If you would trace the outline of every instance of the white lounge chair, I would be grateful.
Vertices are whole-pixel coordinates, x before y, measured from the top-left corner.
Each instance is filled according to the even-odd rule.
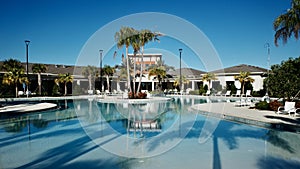
[[[18,96],[24,95],[24,92],[22,91],[18,91]]]
[[[250,98],[241,98],[241,99],[235,102],[235,106],[251,106],[252,103]]]
[[[111,91],[110,93],[109,91],[110,90],[105,90],[105,95],[112,95]]]
[[[210,90],[206,90],[208,91],[203,95],[206,96],[210,96],[211,92]]]
[[[228,97],[226,96],[231,96],[231,91],[226,91],[226,93],[222,96]]]
[[[215,95],[216,96],[222,96],[222,91],[218,91]]]
[[[288,102],[286,101],[284,106],[282,106],[278,107],[278,111],[275,113],[280,114],[287,114],[291,115],[292,112],[294,115],[295,115],[297,111],[299,111],[300,109],[298,108],[297,110],[295,107],[295,102]]]
[[[93,90],[88,90],[88,94],[90,95],[93,95]]]
[[[245,95],[244,93],[242,96],[251,97],[252,97],[251,92],[251,90],[247,90]]]
[[[237,90],[236,94],[233,94],[233,96],[237,97],[241,96],[241,90]]]
[[[101,94],[100,90],[96,90],[96,94],[98,95],[102,95]]]

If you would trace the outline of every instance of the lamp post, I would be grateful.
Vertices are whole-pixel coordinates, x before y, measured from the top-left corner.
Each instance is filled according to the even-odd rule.
[[[267,61],[267,76],[268,80],[266,86],[266,93],[264,97],[265,97],[265,99],[269,104],[270,99],[268,95],[269,78],[269,74],[270,62],[270,45],[269,43],[265,43],[264,47],[267,48],[267,56],[268,54]]]
[[[179,51],[180,55],[180,77],[179,81],[181,82],[179,82],[180,88],[181,91],[182,84],[182,80],[181,69],[181,56],[182,50],[180,47]],[[181,93],[182,92],[180,92],[180,93]]]
[[[102,56],[103,50],[99,50],[100,54],[100,91],[102,94]]]
[[[29,83],[28,69],[28,48],[30,41],[29,40],[25,40],[26,48],[26,70],[27,80]],[[28,87],[28,82],[26,85],[26,91],[27,99],[29,94]]]

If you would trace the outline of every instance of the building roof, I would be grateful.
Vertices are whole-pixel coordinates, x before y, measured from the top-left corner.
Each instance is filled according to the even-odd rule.
[[[44,74],[60,74],[58,73],[64,74],[68,73],[73,75],[74,73],[75,66],[67,65],[63,65],[47,64],[43,64],[48,68],[45,72]],[[32,66],[36,63],[28,63],[28,72],[30,73],[34,72],[32,70]],[[3,72],[4,70],[2,69],[3,61],[0,61],[0,71]],[[20,63],[22,64],[25,70],[26,70],[26,63],[24,62]],[[81,67],[76,66],[76,69],[81,69]]]
[[[223,74],[221,73],[232,74],[237,74],[241,72],[241,71],[253,73],[266,73],[267,69],[255,66],[243,64],[239,65],[226,68],[213,71],[210,73]],[[80,66],[62,65],[49,64],[45,64],[48,68],[44,74],[62,74],[69,73],[73,75],[82,75],[81,73],[84,66]],[[205,74],[206,72],[199,70],[191,68],[182,68],[181,73],[183,76],[190,77],[190,78],[200,76],[201,74]],[[179,76],[180,72],[178,68],[174,71],[168,71],[167,74],[173,76]],[[28,68],[29,73],[32,73],[32,65],[35,63],[28,63],[29,70]],[[2,68],[3,62],[4,61],[0,61],[0,72],[3,72]],[[22,64],[25,69],[26,67],[26,63],[23,62]]]
[[[182,68],[181,71],[182,76],[191,77],[196,77],[201,75],[202,74],[206,73],[206,72],[198,70],[191,68]],[[180,75],[180,71],[181,70],[177,69],[174,71],[168,71],[167,74],[174,76],[178,76]]]
[[[162,57],[162,54],[160,53],[145,53],[144,52],[143,57]],[[142,54],[141,53],[137,53],[135,56],[138,57],[142,56]],[[132,53],[128,54],[129,57],[134,57],[134,54]]]
[[[243,64],[241,64],[239,65],[226,68],[213,71],[210,73],[233,73],[231,74],[239,73],[243,71],[243,72],[258,73],[266,73],[267,71],[267,69],[255,66]]]

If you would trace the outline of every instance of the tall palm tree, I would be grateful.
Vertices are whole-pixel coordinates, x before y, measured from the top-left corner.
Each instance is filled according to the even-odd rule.
[[[189,81],[185,76],[181,76],[182,86],[180,86],[180,90],[184,91],[182,90],[184,90],[184,84],[188,84],[189,82]],[[174,82],[174,86],[179,86],[180,84],[180,76],[176,78]]]
[[[135,33],[131,38],[131,45],[134,51],[134,58],[133,56],[134,60],[133,58],[134,65],[134,69],[133,72],[134,76],[132,77],[134,77],[133,86],[134,96],[136,92],[136,83],[135,85],[136,81],[136,54],[139,53],[140,49],[140,46],[139,33],[136,29],[135,31]]]
[[[82,73],[83,76],[87,78],[88,78],[89,84],[89,90],[92,90],[93,86],[92,85],[92,81],[96,80],[95,79],[99,74],[99,73],[96,67],[95,66],[87,65],[89,66],[85,67],[84,68],[81,73]]]
[[[67,73],[65,74],[59,74],[59,77],[55,79],[55,83],[57,84],[62,83],[64,84],[65,94],[64,94],[66,97],[67,93],[67,83],[71,82],[72,84],[73,80],[73,76],[71,74]]]
[[[157,63],[150,66],[149,67],[150,69],[154,67],[160,67],[165,69],[166,71],[167,72],[171,70],[175,71],[175,67],[174,66],[170,66],[166,64],[165,64],[164,60],[158,60]]]
[[[159,41],[158,36],[161,36],[161,34],[151,32],[150,30],[144,29],[139,32],[139,40],[141,48],[141,53],[142,53],[141,57],[141,61],[140,76],[138,87],[137,91],[139,91],[141,86],[141,82],[143,73],[143,65],[144,67],[143,59],[144,49],[145,43],[146,45],[149,41],[156,40],[154,41]]]
[[[127,75],[127,87],[130,92],[132,92],[130,80],[130,73],[129,62],[128,53],[128,49],[131,43],[131,39],[135,32],[136,31],[132,28],[128,27],[120,27],[122,28],[118,31],[120,32],[116,32],[114,38],[115,36],[115,41],[117,42],[117,46],[118,48],[122,48],[125,44],[126,50],[126,57]]]
[[[216,75],[213,73],[207,73],[203,75],[202,78],[203,81],[207,81],[208,83],[208,90],[210,90],[211,82],[213,80],[217,80]]]
[[[109,90],[110,89],[109,76],[112,76],[114,74],[115,70],[114,68],[108,65],[106,65],[102,68],[104,69],[102,70],[104,75],[106,76],[107,84],[107,90]]]
[[[3,77],[2,83],[5,84],[11,85],[15,85],[15,90],[16,98],[18,95],[18,84],[23,83],[25,83],[24,82],[28,84],[28,80],[26,76],[25,78],[25,71],[20,61],[13,59],[8,59],[10,60],[5,60],[2,67],[3,70],[6,71],[6,72]]]
[[[41,73],[45,73],[48,68],[46,65],[42,64],[33,64],[32,69],[33,73],[37,73],[38,77],[38,83],[39,91],[39,95],[41,95],[42,91],[42,84]]]
[[[251,77],[250,76],[250,72],[242,72],[244,71],[240,72],[240,74],[235,76],[234,77],[235,80],[239,80],[239,81],[241,84],[242,90],[242,94],[244,94],[244,86],[246,82],[248,82],[253,83],[254,81],[255,80]]]
[[[122,55],[122,61],[120,65],[116,65],[115,67],[115,71],[117,71],[117,77],[118,75],[117,80],[119,80],[117,81],[126,80],[128,76],[127,71],[126,61],[125,58],[124,59]],[[129,62],[129,73],[130,73],[129,75],[130,77],[133,71],[132,68],[132,62]]]
[[[289,38],[293,35],[298,40],[300,28],[300,0],[292,0],[291,7],[287,12],[277,17],[273,23],[274,29],[276,31],[275,36],[274,42],[277,47],[278,45],[278,40],[281,39],[283,40],[283,44],[287,43],[288,38]]]
[[[157,89],[161,90],[161,85],[162,79],[166,77],[166,71],[162,68],[153,68],[149,70],[148,78],[150,79],[151,76],[155,75],[157,78],[159,82],[158,81]]]

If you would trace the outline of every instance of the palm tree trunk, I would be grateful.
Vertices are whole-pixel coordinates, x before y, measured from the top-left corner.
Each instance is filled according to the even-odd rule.
[[[134,54],[134,75],[133,82],[133,86],[134,96],[136,92],[136,83],[135,85],[136,81],[136,76],[135,78],[136,74],[136,54]]]
[[[241,83],[242,87],[242,94],[244,94],[244,82]]]
[[[42,91],[42,85],[41,87],[42,82],[41,79],[41,75],[42,74],[38,73],[38,83],[39,91],[39,95],[41,95]]]
[[[88,75],[89,85],[89,90],[92,90],[92,79],[91,75]]]
[[[144,46],[142,46],[142,52],[141,59],[141,63],[140,67],[141,65],[140,72],[140,77],[137,91],[138,93],[140,91],[142,78],[143,72],[143,63],[144,65],[143,58],[144,50]]]
[[[110,91],[110,86],[109,77],[110,76],[106,75],[107,83],[107,90]]]
[[[65,83],[65,97],[67,94],[67,83]]]
[[[129,65],[128,50],[128,46],[126,46],[126,55],[127,69],[127,79],[128,83],[127,81],[127,87],[129,90],[129,92],[132,92],[131,88],[130,77]]]
[[[16,95],[16,99],[18,96],[18,84],[16,82],[15,86],[15,90],[16,94],[15,92]]]

